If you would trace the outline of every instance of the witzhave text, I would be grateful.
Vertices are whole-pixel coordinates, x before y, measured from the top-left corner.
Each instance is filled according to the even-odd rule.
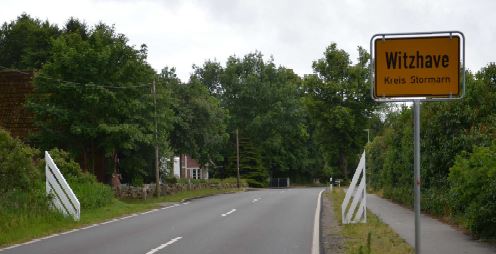
[[[411,69],[434,68],[441,68],[439,67],[447,68],[449,65],[449,55],[426,55],[422,54],[418,51],[414,54],[408,54],[404,52],[399,51],[393,52],[387,52],[386,50],[385,55],[386,53],[387,69]]]

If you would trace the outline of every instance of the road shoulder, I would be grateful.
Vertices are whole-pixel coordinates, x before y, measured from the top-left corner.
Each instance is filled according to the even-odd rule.
[[[324,254],[340,254],[344,253],[344,238],[341,233],[342,227],[338,222],[338,218],[332,206],[332,203],[329,191],[325,191],[322,196],[322,204],[321,221],[320,225],[321,229],[321,249]]]

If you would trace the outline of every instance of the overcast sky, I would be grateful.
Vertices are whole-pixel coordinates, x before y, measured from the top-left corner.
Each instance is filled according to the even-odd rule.
[[[492,0],[483,1],[439,0],[400,1],[396,0],[363,1],[353,0],[239,0],[202,0],[145,0],[141,1],[125,0],[83,0],[73,1],[63,0],[55,1],[1,0],[0,22],[10,22],[24,12],[34,17],[61,25],[71,16],[84,20],[89,26],[101,21],[107,24],[114,24],[117,32],[125,34],[133,45],[147,44],[149,51],[148,61],[157,71],[166,66],[176,67],[178,75],[183,81],[187,81],[193,64],[200,65],[207,59],[215,59],[224,64],[227,57],[234,54],[241,56],[256,50],[261,51],[267,58],[273,56],[276,64],[291,68],[300,75],[313,72],[311,67],[312,61],[322,57],[323,51],[332,42],[336,42],[339,48],[346,50],[354,62],[357,56],[357,47],[361,46],[369,50],[369,41],[372,35],[380,33],[456,30],[463,32],[466,38],[466,66],[474,72],[496,60],[496,1]]]

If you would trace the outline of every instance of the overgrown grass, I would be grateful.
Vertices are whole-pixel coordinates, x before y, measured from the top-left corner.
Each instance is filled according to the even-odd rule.
[[[168,202],[179,202],[183,200],[211,195],[237,191],[236,189],[229,190],[209,189],[203,189],[201,190],[187,191],[165,196],[150,198],[146,200],[120,200],[114,199],[106,206],[95,208],[82,209],[81,214],[81,219],[78,223],[69,218],[65,218],[60,214],[56,212],[47,210],[41,211],[20,210],[16,212],[0,211],[0,246],[4,246],[56,233],[115,218],[138,212],[140,212],[156,208],[162,204]]]
[[[351,224],[343,225],[342,235],[345,239],[345,245],[346,253],[351,254],[361,253],[359,254],[369,254],[373,253],[382,254],[384,253],[397,254],[413,253],[413,249],[386,224],[382,222],[379,218],[368,210],[367,211],[367,223]],[[330,196],[333,207],[338,220],[341,224],[341,204],[345,195],[342,189],[335,188],[331,195],[326,195],[327,199]]]

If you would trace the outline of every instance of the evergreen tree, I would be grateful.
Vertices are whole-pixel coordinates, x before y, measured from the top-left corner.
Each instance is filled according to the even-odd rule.
[[[239,164],[240,177],[247,180],[248,184],[252,187],[266,187],[268,183],[268,173],[266,169],[262,166],[262,157],[260,153],[249,139],[244,137],[239,137]],[[234,142],[230,142],[233,148],[231,153],[229,157],[228,156],[227,176],[236,177],[237,173],[237,167],[236,144],[235,137],[233,137]]]

